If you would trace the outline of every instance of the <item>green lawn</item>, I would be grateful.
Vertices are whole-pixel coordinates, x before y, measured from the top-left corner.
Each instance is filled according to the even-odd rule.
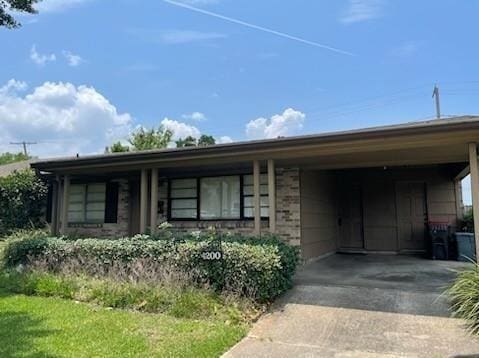
[[[149,357],[153,356],[170,357],[211,357],[220,355],[244,336],[247,330],[246,325],[230,325],[221,321],[180,319],[160,314],[151,314],[103,308],[62,299],[15,295],[0,291],[0,357]]]

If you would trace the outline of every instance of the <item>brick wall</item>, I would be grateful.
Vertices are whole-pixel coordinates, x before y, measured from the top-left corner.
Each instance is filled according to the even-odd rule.
[[[118,210],[118,218],[117,223],[91,224],[80,224],[79,227],[68,227],[68,234],[95,237],[104,237],[115,238],[128,236],[129,232],[129,186],[127,180],[119,180],[119,187]]]

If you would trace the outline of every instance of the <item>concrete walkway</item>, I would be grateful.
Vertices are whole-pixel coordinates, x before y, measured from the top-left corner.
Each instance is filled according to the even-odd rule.
[[[450,357],[467,356],[479,357],[479,341],[467,335],[460,320],[449,318],[448,306],[445,297],[440,295],[444,288],[455,276],[454,271],[462,269],[468,265],[456,262],[433,261],[404,256],[363,256],[335,255],[303,267],[296,277],[296,286],[277,302],[270,313],[262,317],[255,325],[248,336],[224,356],[231,357]]]

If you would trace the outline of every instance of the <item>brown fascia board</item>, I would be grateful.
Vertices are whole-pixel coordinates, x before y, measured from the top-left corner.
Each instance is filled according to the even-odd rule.
[[[264,151],[279,149],[286,150],[290,147],[337,143],[379,138],[383,139],[413,135],[428,134],[471,129],[479,130],[479,116],[464,116],[455,118],[416,122],[412,122],[403,124],[337,132],[272,139],[238,142],[201,147],[191,147],[135,152],[117,153],[80,157],[62,158],[32,162],[31,167],[43,171],[53,171],[68,168],[82,169],[103,164],[110,166],[115,164],[124,165],[135,162],[159,160],[160,161],[170,161],[217,157],[231,156],[231,157],[243,154],[260,153]]]

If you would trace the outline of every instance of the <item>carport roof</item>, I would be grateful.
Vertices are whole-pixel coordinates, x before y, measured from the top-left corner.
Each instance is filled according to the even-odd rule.
[[[469,116],[423,121],[353,130],[271,139],[238,142],[201,147],[192,147],[97,155],[41,160],[32,163],[31,167],[45,172],[82,171],[93,168],[116,171],[144,167],[170,167],[243,162],[255,159],[275,159],[281,161],[318,156],[338,156],[363,152],[386,151],[396,149],[420,148],[435,149],[450,147],[452,151],[454,144],[462,147],[465,143],[479,141],[479,116]],[[462,162],[467,160],[465,146],[464,151],[458,149],[454,156],[446,157],[443,162]]]

